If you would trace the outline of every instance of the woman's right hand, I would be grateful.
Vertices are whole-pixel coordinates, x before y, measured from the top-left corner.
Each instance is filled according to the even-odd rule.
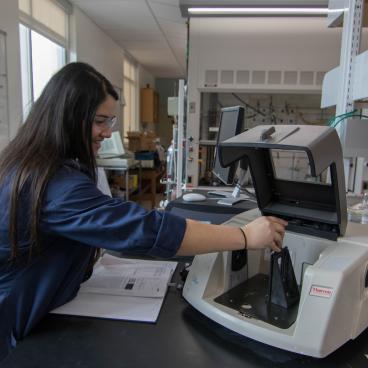
[[[281,251],[285,231],[285,227],[287,224],[287,222],[279,218],[271,216],[265,216],[257,218],[257,219],[242,227],[246,235],[247,239],[247,249],[260,249],[268,247],[277,252]]]

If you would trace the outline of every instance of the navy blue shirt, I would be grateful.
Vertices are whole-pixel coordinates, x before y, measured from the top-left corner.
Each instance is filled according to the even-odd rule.
[[[134,203],[104,195],[97,189],[95,184],[86,174],[74,167],[66,166],[59,170],[47,186],[43,202],[40,225],[42,245],[40,251],[28,259],[29,239],[27,226],[29,219],[29,193],[24,191],[19,202],[18,242],[22,256],[20,261],[14,264],[9,262],[10,254],[8,227],[10,180],[5,180],[0,188],[0,358],[6,354],[11,346],[28,333],[43,316],[51,310],[71,300],[77,293],[81,283],[85,278],[88,264],[96,248],[103,248],[132,254],[168,258],[175,255],[183,239],[186,223],[184,219],[168,213],[155,210],[147,211]]]

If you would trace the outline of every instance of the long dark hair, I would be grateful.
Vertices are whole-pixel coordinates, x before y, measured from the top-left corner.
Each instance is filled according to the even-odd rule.
[[[9,237],[11,249],[11,260],[17,259],[18,251],[18,205],[22,189],[26,186],[30,188],[29,199],[30,216],[29,220],[30,256],[34,247],[40,248],[39,224],[43,197],[45,189],[49,181],[58,169],[68,160],[75,160],[86,169],[92,179],[96,182],[96,164],[92,146],[92,125],[97,108],[110,94],[117,101],[118,96],[112,85],[107,79],[88,64],[78,62],[66,65],[51,78],[38,99],[34,104],[25,122],[19,130],[16,136],[3,151],[0,157],[0,178],[2,182],[11,175],[11,187],[9,209]]]

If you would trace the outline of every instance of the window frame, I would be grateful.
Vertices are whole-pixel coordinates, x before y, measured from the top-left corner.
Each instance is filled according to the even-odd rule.
[[[69,38],[70,18],[72,7],[67,0],[60,1],[62,0],[48,0],[51,2],[60,7],[60,9],[64,11],[65,17],[65,37],[63,37],[34,18],[32,16],[32,0],[28,0],[30,14],[23,12],[19,7],[19,23],[21,59],[22,79],[22,93],[23,121],[28,114],[30,109],[34,102],[34,78],[32,52],[33,52],[32,43],[32,31],[42,36],[63,49],[64,53],[62,64],[64,66],[69,62],[70,58]],[[24,27],[26,31],[26,43],[24,49],[22,43],[23,41],[21,27]]]

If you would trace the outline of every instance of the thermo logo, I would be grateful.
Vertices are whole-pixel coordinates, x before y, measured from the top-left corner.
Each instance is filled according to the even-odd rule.
[[[314,285],[312,285],[310,291],[309,295],[314,296],[316,296],[326,298],[330,298],[333,294],[333,290],[332,288]]]

